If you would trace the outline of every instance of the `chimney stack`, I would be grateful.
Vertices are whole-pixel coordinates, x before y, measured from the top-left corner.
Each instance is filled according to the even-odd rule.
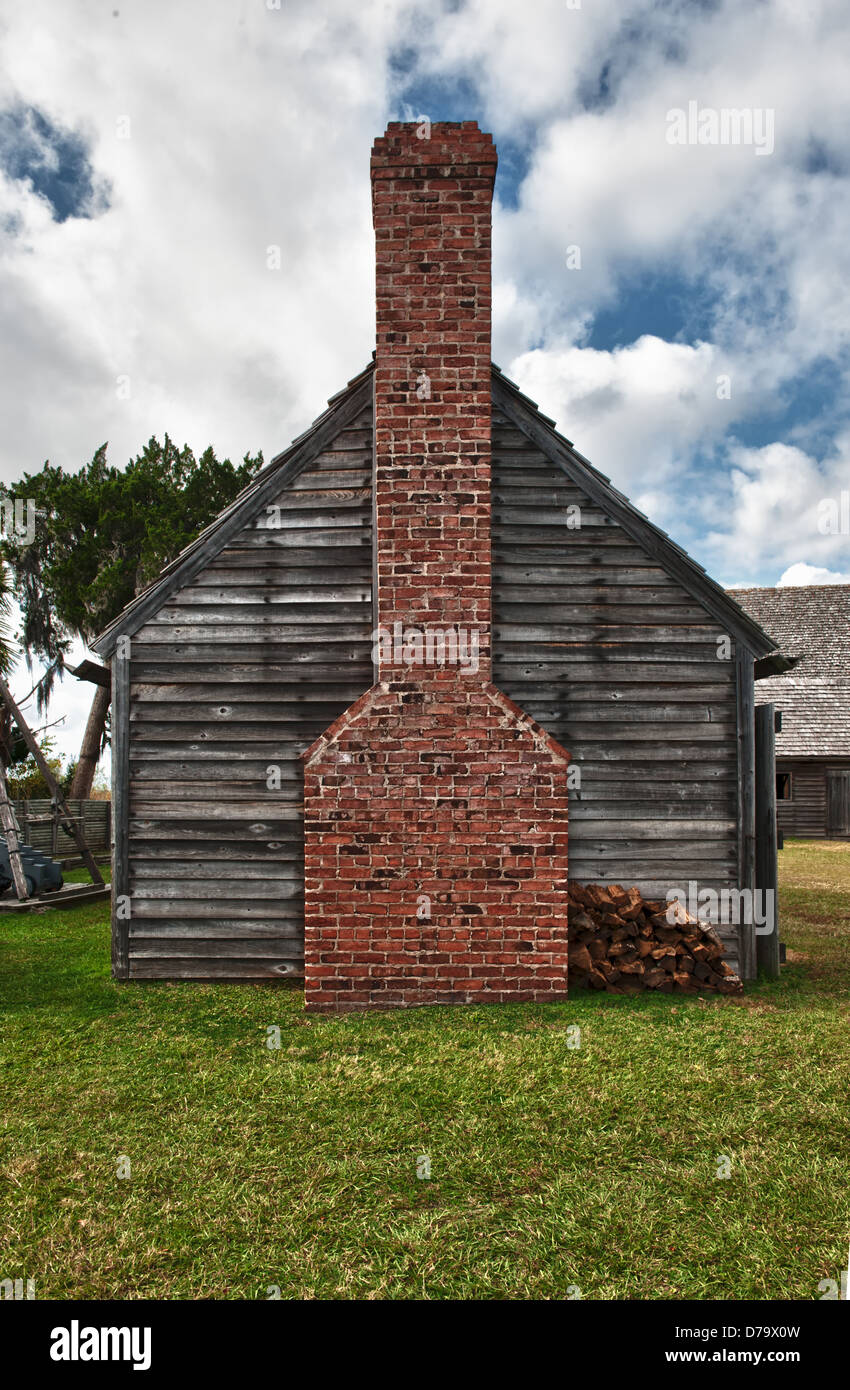
[[[395,636],[398,624],[426,636],[429,628],[456,629],[478,650],[477,678],[490,678],[490,524],[491,204],[498,156],[490,136],[480,132],[475,121],[459,124],[392,124],[373,147],[371,163],[373,218],[376,238],[375,485],[377,612],[380,629]],[[398,675],[399,642],[379,644],[379,678]],[[465,665],[424,666],[422,674],[445,680],[465,677]]]
[[[377,256],[377,344],[374,374],[374,565],[376,580],[375,684],[303,754],[305,849],[305,996],[307,1009],[318,1012],[425,1004],[559,999],[567,992],[567,752],[491,684],[490,446],[491,204],[497,157],[490,137],[471,123],[393,124],[374,146],[371,169]]]

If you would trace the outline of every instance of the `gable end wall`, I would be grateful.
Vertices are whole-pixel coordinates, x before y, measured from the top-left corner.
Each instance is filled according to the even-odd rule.
[[[280,496],[282,528],[269,530],[265,512],[132,637],[129,684],[126,876],[133,913],[126,941],[129,978],[272,978],[303,969],[303,853],[301,752],[372,683],[371,412],[367,410]],[[738,871],[735,659],[717,661],[718,624],[627,535],[603,516],[494,406],[493,435],[493,682],[569,750],[583,784],[570,792],[570,877],[583,881],[637,883],[643,893],[662,897],[668,886],[695,877],[703,887],[732,887]],[[568,530],[565,510],[571,503],[582,508],[582,527]],[[280,788],[266,787],[268,766],[281,768]],[[730,932],[730,964],[738,963],[735,935]]]

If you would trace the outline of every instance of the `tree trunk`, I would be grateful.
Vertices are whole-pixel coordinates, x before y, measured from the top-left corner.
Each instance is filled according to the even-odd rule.
[[[89,799],[100,753],[101,742],[111,697],[109,688],[97,685],[83,738],[78,762],[68,796],[72,799]]]

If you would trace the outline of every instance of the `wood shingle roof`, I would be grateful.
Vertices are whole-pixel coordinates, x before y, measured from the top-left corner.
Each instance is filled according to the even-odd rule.
[[[776,741],[777,757],[850,757],[850,687],[847,680],[850,669],[850,585],[836,584],[729,590],[731,596],[776,642],[783,656],[797,659],[793,671],[757,682],[756,703],[774,702],[784,718]]]

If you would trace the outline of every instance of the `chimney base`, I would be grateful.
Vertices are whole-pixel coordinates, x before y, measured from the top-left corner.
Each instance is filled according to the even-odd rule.
[[[567,868],[567,767],[570,755],[492,685],[448,689],[402,682],[375,686],[333,724],[305,754],[305,1002],[312,1013],[430,1005],[558,1000],[566,997],[568,953]]]

